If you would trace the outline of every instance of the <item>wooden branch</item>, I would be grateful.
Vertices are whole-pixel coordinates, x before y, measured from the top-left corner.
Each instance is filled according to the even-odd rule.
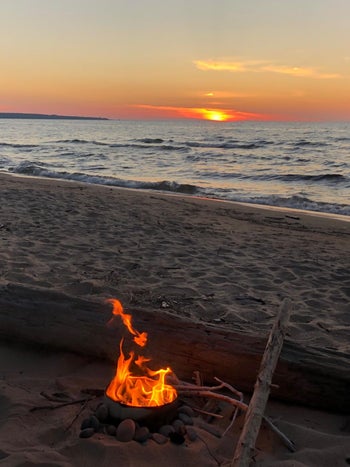
[[[244,425],[238,442],[236,448],[231,466],[234,467],[249,467],[255,447],[256,440],[259,432],[267,401],[269,396],[272,379],[282,348],[286,329],[288,324],[291,311],[291,300],[285,299],[281,306],[276,320],[270,334],[262,360],[253,395],[247,410]]]
[[[248,409],[248,405],[241,401],[219,393],[215,393],[211,389],[198,387],[198,390],[189,390],[187,391],[184,389],[179,390],[179,394],[183,396],[192,397],[199,397],[203,398],[214,399],[224,402],[233,406],[237,409],[241,409],[241,410],[246,412]],[[267,417],[263,416],[263,420],[267,425],[280,439],[285,446],[292,452],[296,451],[295,450],[294,444],[289,440],[287,436],[278,429]],[[220,437],[225,435],[232,426],[235,420],[233,419],[228,427],[224,432],[220,434]],[[217,387],[214,387],[214,390],[217,390]]]
[[[90,402],[92,399],[90,398],[88,399],[86,399],[86,400],[81,406],[69,424],[65,429],[64,431],[67,432],[73,425],[80,415],[84,410],[87,406],[89,401]]]
[[[95,399],[92,397],[89,398],[79,399],[55,405],[36,406],[32,407],[29,411],[32,412],[40,410],[53,410],[68,406],[77,404],[81,403],[85,403]]]
[[[276,426],[268,417],[264,416],[263,418],[263,422],[277,435],[282,443],[287,447],[290,452],[295,452],[296,450],[295,445],[283,432],[279,430]]]
[[[148,332],[149,339],[147,349],[155,368],[171,365],[175,373],[182,379],[191,380],[193,371],[198,369],[205,385],[217,376],[246,393],[251,393],[266,343],[266,336],[249,335],[219,326],[179,317],[162,309],[138,308],[125,308],[133,314],[135,328]],[[124,334],[124,326],[105,327],[111,316],[111,305],[101,301],[86,300],[46,289],[34,289],[12,284],[0,286],[0,339],[19,344],[42,346],[46,352],[49,348],[76,352],[83,355],[104,358],[114,362],[118,353],[118,342]],[[280,388],[273,388],[270,396],[291,402],[339,412],[345,415],[350,413],[350,355],[325,348],[300,345],[286,340],[274,376],[274,381]]]

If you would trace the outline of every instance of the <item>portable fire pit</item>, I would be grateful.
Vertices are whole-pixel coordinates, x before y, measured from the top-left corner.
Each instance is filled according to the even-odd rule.
[[[140,425],[149,427],[151,429],[156,429],[163,425],[165,425],[172,422],[177,413],[178,403],[177,397],[173,402],[159,406],[149,407],[139,407],[129,406],[113,400],[106,393],[104,397],[104,402],[108,409],[111,419],[118,421],[121,421],[127,419],[132,419]]]
[[[123,347],[124,339],[120,340],[120,354],[117,360],[116,371],[114,376],[105,391],[104,399],[111,418],[117,420],[131,419],[141,424],[154,425],[162,425],[173,418],[178,404],[176,389],[166,382],[166,378],[172,371],[169,367],[164,369],[152,370],[145,364],[151,360],[140,355],[136,356],[135,351],[130,351],[128,359],[124,356]],[[135,344],[140,347],[144,347],[147,342],[147,333],[141,333],[132,327],[132,316],[125,313],[120,302],[115,299],[110,299],[109,303],[113,304],[113,316],[120,316],[124,324],[132,336]]]

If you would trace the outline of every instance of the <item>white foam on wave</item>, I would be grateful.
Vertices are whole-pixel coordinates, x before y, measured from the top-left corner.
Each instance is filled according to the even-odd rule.
[[[16,166],[11,172],[23,175],[69,180],[92,184],[120,187],[125,188],[142,189],[178,193],[193,195],[202,196],[247,204],[252,204],[316,212],[321,212],[345,216],[350,216],[350,205],[332,203],[318,202],[305,197],[295,195],[288,197],[284,197],[273,195],[257,197],[242,196],[231,191],[221,192],[214,189],[205,189],[201,187],[190,184],[182,184],[174,181],[160,180],[162,181],[149,182],[134,180],[126,180],[118,178],[93,175],[76,172],[72,173],[68,172],[58,172],[46,169],[44,163],[36,163],[25,161]]]

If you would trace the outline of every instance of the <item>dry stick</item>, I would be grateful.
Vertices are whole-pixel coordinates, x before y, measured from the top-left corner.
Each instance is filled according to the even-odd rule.
[[[201,414],[211,417],[219,419],[223,419],[225,417],[222,415],[214,413],[199,409],[200,408],[192,407],[193,410]]]
[[[72,426],[79,416],[87,406],[88,404],[92,399],[90,398],[88,399],[86,399],[86,400],[82,405],[79,410],[74,417],[68,426],[66,427],[65,432],[67,432]]]
[[[202,390],[201,390],[200,386],[198,390],[182,390],[179,392],[182,396],[193,397],[213,398],[225,402],[234,406],[240,409],[246,413],[248,409],[248,405],[243,402],[237,400],[227,396],[213,392],[210,390]],[[271,430],[278,436],[283,443],[291,452],[295,452],[295,447],[292,441],[289,440],[287,436],[278,429],[267,417],[263,416],[263,419]],[[221,436],[227,433],[227,428]],[[232,426],[231,422],[228,429]]]
[[[243,402],[243,393],[235,389],[233,386],[222,381],[218,378],[215,377],[215,380],[225,385],[225,387],[229,389],[231,391],[237,396],[239,397],[240,402]],[[230,423],[223,434],[223,436],[230,430],[234,423],[236,419],[239,412],[239,411],[238,407],[236,407],[234,412]]]
[[[213,378],[221,384],[217,386],[198,386],[188,383],[181,382],[181,384],[174,386],[178,391],[182,395],[196,397],[215,398],[213,399],[221,400],[235,406],[235,411],[231,422],[222,435],[223,436],[230,430],[234,423],[239,409],[243,410],[245,413],[248,409],[248,405],[243,402],[243,394],[232,386],[228,384],[216,377]],[[267,417],[263,416],[263,419],[267,425],[280,439],[283,443],[291,452],[295,452],[295,447],[292,441],[289,440],[287,436],[278,429]],[[239,397],[239,400],[221,394],[217,394],[214,392],[223,388],[227,388],[237,396]],[[270,387],[275,386],[271,384]]]
[[[87,401],[93,400],[93,397],[88,398],[80,399],[63,403],[56,405],[36,406],[33,407],[28,411],[33,412],[39,410],[53,410],[57,409],[71,405],[74,405],[79,403],[83,403]]]
[[[285,332],[291,311],[291,300],[285,299],[282,304],[275,322],[269,336],[262,360],[259,372],[255,385],[254,392],[248,407],[242,432],[236,447],[231,467],[248,467],[252,459],[258,434],[268,398],[273,374],[276,367],[283,344]]]
[[[213,398],[227,403],[235,406],[244,411],[246,411],[248,407],[247,404],[244,403],[238,400],[237,400],[225,395],[216,393],[208,389],[204,390],[203,391],[200,387],[198,390],[183,390],[179,391],[179,394],[183,396],[196,397],[209,398]]]

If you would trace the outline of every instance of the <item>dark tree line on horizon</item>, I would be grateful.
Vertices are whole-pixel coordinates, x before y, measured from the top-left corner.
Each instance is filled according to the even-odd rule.
[[[24,113],[0,113],[0,118],[15,119],[54,119],[77,120],[108,120],[107,118],[99,117],[91,117],[75,116],[71,116],[51,114]]]

